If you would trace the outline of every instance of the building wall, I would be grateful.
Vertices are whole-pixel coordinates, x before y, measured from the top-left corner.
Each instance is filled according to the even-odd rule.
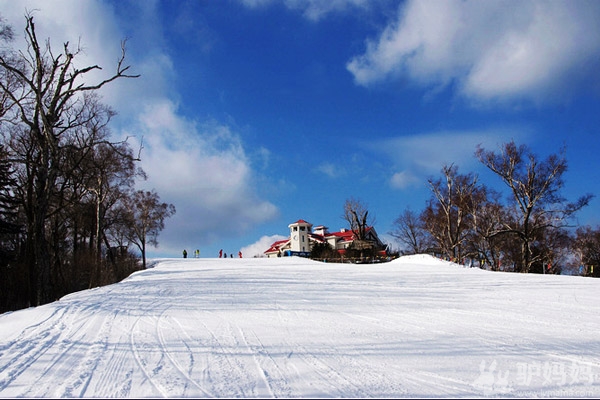
[[[291,246],[291,250],[295,252],[309,252],[311,248],[309,236],[312,226],[312,224],[305,222],[301,222],[299,221],[289,225],[290,230]]]
[[[318,240],[311,239],[311,234],[313,225],[303,220],[288,225],[290,232],[290,237],[289,242],[280,244],[279,250],[281,251],[281,256],[284,256],[287,250],[294,252],[310,252],[312,248],[313,242],[316,243],[323,239],[335,250],[339,250],[346,249],[352,242],[350,231],[343,229],[339,232],[330,235],[325,226],[318,226],[314,234],[319,235]],[[367,239],[372,241],[382,246],[382,244],[373,228],[367,232]],[[270,258],[279,256],[279,251],[273,251],[265,254]]]

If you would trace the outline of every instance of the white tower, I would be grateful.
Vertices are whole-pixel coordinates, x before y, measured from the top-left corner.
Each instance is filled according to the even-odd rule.
[[[312,229],[313,224],[303,220],[299,220],[287,226],[290,228],[291,252],[307,252],[311,251],[309,239],[309,235]]]

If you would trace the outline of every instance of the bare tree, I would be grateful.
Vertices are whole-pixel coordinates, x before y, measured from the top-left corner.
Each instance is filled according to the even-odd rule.
[[[581,269],[580,274],[588,276],[600,277],[600,228],[596,227],[595,229],[589,226],[582,226],[577,229],[575,233],[575,237],[573,241],[573,247],[579,259]]]
[[[158,246],[157,238],[159,233],[164,227],[164,220],[175,214],[176,210],[173,204],[161,203],[158,194],[153,191],[146,191],[138,190],[126,201],[126,208],[130,211],[129,215],[128,236],[129,240],[138,247],[142,254],[142,258],[143,268],[146,269],[146,249],[147,245]]]
[[[71,49],[68,42],[64,43],[62,53],[54,55],[48,39],[43,46],[37,38],[33,16],[27,15],[25,32],[28,48],[24,51],[0,52],[0,92],[4,100],[2,118],[6,121],[19,122],[20,142],[23,146],[25,159],[21,160],[24,166],[27,186],[23,189],[27,222],[27,235],[26,256],[30,273],[31,305],[39,305],[54,300],[52,286],[52,260],[46,235],[48,218],[52,211],[52,198],[61,182],[62,172],[60,168],[63,155],[64,139],[69,131],[86,123],[85,107],[87,98],[84,94],[91,93],[120,78],[137,77],[127,73],[130,67],[123,64],[125,59],[125,46],[122,42],[122,53],[117,62],[116,72],[105,79],[94,83],[86,83],[85,79],[90,72],[102,69],[96,65],[77,69],[73,61],[81,53],[79,48]]]
[[[474,195],[474,200],[472,204],[472,226],[473,234],[468,245],[471,247],[471,252],[479,261],[481,267],[490,266],[492,270],[498,270],[500,261],[501,255],[505,249],[506,242],[501,234],[499,234],[502,224],[511,218],[512,216],[500,202],[500,193],[490,189],[486,186],[482,184]]]
[[[505,221],[498,232],[516,235],[521,243],[520,259],[517,266],[517,270],[523,272],[530,272],[532,265],[537,262],[541,262],[545,255],[533,252],[534,243],[541,238],[547,229],[556,229],[567,226],[567,222],[575,213],[588,204],[593,196],[589,194],[583,196],[573,203],[569,203],[559,194],[564,184],[562,177],[567,169],[567,164],[564,147],[558,154],[552,154],[542,161],[524,145],[517,146],[513,140],[501,146],[500,152],[487,151],[478,145],[475,155],[479,161],[501,178],[511,191],[516,213],[514,221]]]
[[[86,176],[85,189],[89,196],[90,203],[94,204],[95,216],[95,229],[92,242],[96,260],[96,272],[90,282],[90,287],[94,285],[94,281],[98,282],[100,278],[99,270],[101,266],[102,245],[106,245],[107,251],[111,247],[106,234],[106,230],[111,223],[127,223],[123,221],[109,221],[106,214],[133,190],[134,178],[144,173],[136,168],[131,148],[124,142],[117,144],[111,144],[103,143],[96,146],[89,153],[81,175]]]
[[[342,218],[349,224],[354,236],[353,248],[359,251],[362,258],[365,250],[372,250],[373,244],[367,240],[367,234],[368,228],[374,224],[373,218],[369,216],[368,206],[360,200],[350,197],[352,198],[347,199],[344,205],[344,211]]]
[[[561,228],[547,229],[543,231],[542,236],[533,246],[533,253],[541,260],[532,266],[531,272],[549,274],[561,274],[563,267],[567,265],[569,260],[568,256],[572,245],[572,239],[567,229]]]
[[[409,254],[418,254],[427,251],[431,244],[430,235],[424,227],[419,215],[408,208],[394,221],[394,228],[389,234],[399,240],[402,244],[406,246],[406,252]]]
[[[345,200],[343,218],[349,224],[350,228],[354,234],[356,240],[363,241],[366,239],[366,230],[370,221],[368,218],[369,211],[367,205],[360,200],[353,198]]]
[[[471,233],[475,195],[478,189],[478,178],[471,174],[463,175],[458,173],[458,167],[452,164],[443,166],[442,170],[443,178],[435,180],[429,179],[428,181],[433,197],[424,213],[425,226],[438,243],[441,249],[450,257],[459,259],[466,255],[462,248]]]

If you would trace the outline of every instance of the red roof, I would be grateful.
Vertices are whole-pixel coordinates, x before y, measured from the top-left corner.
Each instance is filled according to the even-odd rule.
[[[279,250],[280,245],[285,243],[290,240],[289,239],[285,239],[283,240],[277,241],[272,244],[269,249],[264,252],[265,253],[274,252]]]
[[[342,231],[330,233],[325,236],[329,236],[327,237],[334,236],[340,238],[346,241],[350,241],[353,239],[354,235],[353,231],[351,230],[347,230],[343,232]]]
[[[323,235],[319,235],[314,233],[310,233],[310,237],[320,242],[324,242],[325,239]]]

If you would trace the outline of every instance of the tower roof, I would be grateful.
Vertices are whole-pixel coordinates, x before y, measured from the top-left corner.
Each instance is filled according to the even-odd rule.
[[[299,219],[299,220],[287,226],[290,227],[296,225],[303,225],[312,226],[312,224],[302,219]]]

